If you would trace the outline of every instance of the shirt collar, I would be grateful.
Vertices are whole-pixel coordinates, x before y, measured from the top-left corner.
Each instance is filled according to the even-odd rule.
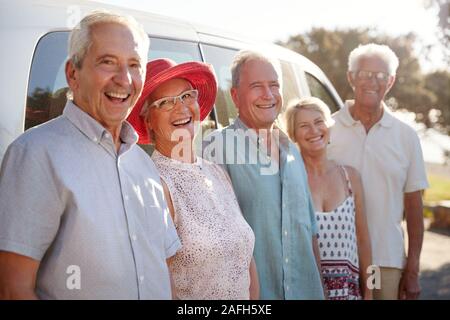
[[[240,129],[247,130],[249,129],[242,121],[238,116],[234,121],[235,122],[231,125],[233,125],[235,129]]]
[[[63,115],[81,131],[85,135],[91,140],[96,143],[100,143],[104,138],[108,139],[108,138],[112,139],[111,135],[101,124],[80,108],[74,104],[72,100],[68,100],[65,107],[63,111]],[[138,135],[130,124],[126,121],[124,121],[121,128],[120,137],[123,143],[130,145],[135,144],[138,139]]]
[[[133,144],[137,143],[139,137],[138,136],[138,135],[131,124],[127,121],[125,120],[122,124],[122,128],[121,130],[120,137],[123,142],[127,144]]]
[[[338,112],[336,117],[340,122],[346,126],[352,126],[357,124],[361,122],[360,121],[353,118],[350,112],[349,108],[354,105],[354,100],[346,100],[345,103],[344,108],[340,111],[342,112]],[[378,121],[378,124],[384,127],[388,128],[392,126],[393,121],[393,117],[394,117],[392,113],[383,101],[380,103],[382,104],[383,112],[382,118]]]

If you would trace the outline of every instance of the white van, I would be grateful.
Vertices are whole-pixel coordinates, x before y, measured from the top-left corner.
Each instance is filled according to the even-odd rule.
[[[209,118],[211,126],[218,128],[228,125],[237,115],[230,96],[231,75],[229,67],[233,57],[238,50],[244,48],[255,48],[276,57],[280,60],[282,70],[284,102],[288,101],[292,98],[311,95],[319,97],[327,103],[333,112],[342,106],[342,101],[330,82],[320,68],[306,58],[294,52],[273,44],[261,44],[210,28],[163,16],[88,1],[64,0],[17,0],[0,2],[0,40],[2,47],[0,58],[0,162],[6,150],[7,146],[25,130],[60,115],[65,104],[67,87],[64,71],[64,65],[67,58],[67,41],[70,30],[83,16],[96,9],[104,9],[134,16],[144,27],[150,38],[150,47],[149,60],[162,57],[169,57],[178,63],[186,61],[203,61],[211,63],[214,67],[219,81],[219,90],[214,109]]]

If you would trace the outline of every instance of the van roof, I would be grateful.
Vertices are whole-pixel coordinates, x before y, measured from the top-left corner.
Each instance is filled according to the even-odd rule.
[[[190,41],[198,41],[197,33],[191,24],[179,19],[173,18],[151,13],[93,1],[71,0],[17,0],[13,2],[0,2],[0,8],[2,15],[2,19],[0,19],[0,26],[2,30],[15,29],[27,29],[40,30],[42,35],[52,31],[70,31],[82,17],[92,11],[98,9],[102,9],[133,16],[142,24],[149,35],[158,37],[159,36],[170,37],[176,39],[178,38]]]

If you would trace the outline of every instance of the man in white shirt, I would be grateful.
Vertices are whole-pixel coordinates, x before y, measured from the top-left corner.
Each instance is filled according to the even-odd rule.
[[[394,84],[396,71],[399,63],[397,56],[390,48],[384,45],[370,44],[357,47],[350,53],[349,62],[348,80],[353,89],[355,100],[347,101],[344,108],[332,115],[336,122],[332,128],[328,156],[340,163],[355,167],[361,174],[366,205],[366,212],[371,239],[374,265],[380,266],[381,276],[381,288],[374,290],[374,299],[417,299],[420,293],[419,276],[419,262],[424,230],[423,221],[422,190],[428,187],[420,142],[416,133],[411,127],[394,117],[383,101],[384,97]],[[401,225],[402,219],[406,217],[408,236],[408,252],[405,256],[403,233]]]

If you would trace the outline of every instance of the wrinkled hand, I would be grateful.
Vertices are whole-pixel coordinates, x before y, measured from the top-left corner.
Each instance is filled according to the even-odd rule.
[[[419,277],[417,272],[412,272],[405,270],[402,275],[399,286],[399,300],[416,300],[420,297],[421,288],[419,282]]]

